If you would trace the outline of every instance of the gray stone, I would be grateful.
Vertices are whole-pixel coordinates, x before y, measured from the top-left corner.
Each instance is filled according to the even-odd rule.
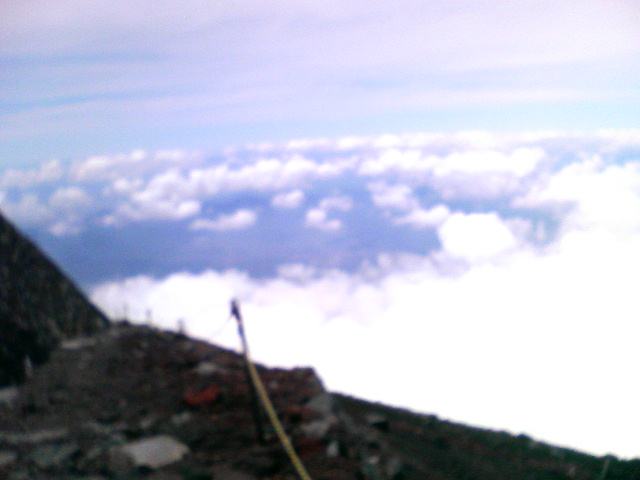
[[[98,340],[94,337],[78,337],[76,338],[70,339],[62,341],[60,345],[61,348],[67,350],[78,350],[86,348],[95,346]]]
[[[43,445],[33,450],[29,456],[29,460],[39,467],[45,469],[59,466],[63,464],[79,451],[78,446],[73,443],[63,443],[65,444],[47,445]]]
[[[366,416],[366,420],[369,425],[379,429],[383,431],[389,431],[389,426],[388,419],[384,416],[379,414],[373,413],[368,413]]]
[[[339,456],[340,454],[340,443],[336,440],[332,440],[334,441],[330,442],[326,449],[326,454],[328,458],[335,458]]]
[[[361,464],[361,472],[366,480],[387,480],[382,470],[381,465],[380,458],[377,456],[370,456],[363,460]]]
[[[330,430],[333,423],[330,418],[326,418],[301,425],[301,429],[307,437],[318,439],[325,438],[327,434]]]
[[[147,431],[151,429],[157,422],[157,418],[154,416],[147,416],[139,421],[139,428],[143,431]]]
[[[324,415],[328,415],[334,412],[334,400],[331,394],[327,393],[322,393],[311,398],[306,404],[308,408]]]
[[[178,414],[173,415],[171,418],[171,422],[174,426],[179,427],[184,425],[188,423],[193,419],[193,414],[190,412],[186,411]]]
[[[147,438],[111,448],[109,452],[110,461],[110,465],[113,471],[119,471],[128,470],[132,468],[145,467],[153,469],[157,469],[181,460],[190,451],[189,447],[174,438],[167,435],[158,435],[158,436]]]
[[[31,478],[28,471],[24,470],[19,470],[11,472],[8,475],[7,480],[30,480]]]
[[[10,465],[16,461],[18,457],[18,456],[16,452],[6,450],[2,450],[1,452],[0,450],[0,468]]]
[[[212,375],[218,373],[226,373],[226,369],[223,368],[216,364],[212,362],[205,361],[200,363],[194,368],[194,372],[201,376],[207,376]]]
[[[53,442],[63,440],[69,437],[69,431],[65,428],[60,428],[56,429],[48,429],[30,432],[22,432],[18,433],[14,432],[0,432],[0,440],[10,444],[18,445],[19,444],[30,444],[48,442]]]
[[[387,460],[384,470],[386,475],[390,479],[394,479],[399,477],[403,469],[404,465],[398,456],[393,456]]]
[[[0,391],[0,403],[5,405],[11,407],[16,403],[19,398],[19,389],[15,385],[11,387],[1,388]]]

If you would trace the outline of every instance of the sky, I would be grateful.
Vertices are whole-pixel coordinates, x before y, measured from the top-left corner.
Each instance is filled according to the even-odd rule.
[[[313,2],[195,1],[121,2],[8,0],[0,5],[0,209],[60,264],[107,314],[176,329],[181,323],[189,333],[235,349],[240,344],[228,314],[230,298],[240,299],[254,359],[272,366],[313,365],[330,389],[473,425],[529,435],[538,440],[598,454],[638,457],[638,307],[634,297],[640,268],[640,8],[635,1],[477,1]]]

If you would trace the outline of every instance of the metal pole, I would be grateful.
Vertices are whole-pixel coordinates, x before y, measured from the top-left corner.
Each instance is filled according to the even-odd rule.
[[[249,356],[248,345],[245,334],[244,327],[239,303],[235,298],[231,302],[231,316],[236,319],[238,326],[238,331],[242,345],[245,364],[245,372],[250,389],[252,400],[252,408],[257,438],[258,442],[262,445],[266,444],[266,439],[263,426],[258,396],[252,381],[248,363],[249,361]]]

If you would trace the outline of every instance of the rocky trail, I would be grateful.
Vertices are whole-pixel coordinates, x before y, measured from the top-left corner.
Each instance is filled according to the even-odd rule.
[[[262,419],[267,439],[261,443],[257,439],[250,392],[242,355],[179,334],[160,331],[144,326],[117,324],[100,334],[65,341],[52,353],[49,361],[36,369],[32,377],[20,387],[9,387],[0,391],[0,471],[7,480],[46,479],[130,479],[147,478],[157,480],[200,479],[290,479],[298,478],[264,414]],[[388,454],[386,445],[376,443],[375,427],[358,426],[339,408],[334,397],[325,391],[320,380],[311,368],[288,370],[259,368],[261,378],[299,455],[313,479],[346,480],[359,478],[386,479],[401,475],[402,465],[398,458]]]
[[[178,480],[291,480],[299,478],[263,411],[260,415],[266,439],[260,442],[257,436],[252,398],[242,355],[177,333],[162,331],[146,326],[117,323],[93,336],[65,340],[52,352],[48,361],[37,367],[25,383],[0,389],[0,478],[10,480],[100,480],[121,479]],[[614,457],[596,457],[538,442],[526,436],[475,428],[328,392],[312,368],[270,369],[258,366],[259,374],[290,438],[312,480],[640,480],[640,460],[620,460]]]

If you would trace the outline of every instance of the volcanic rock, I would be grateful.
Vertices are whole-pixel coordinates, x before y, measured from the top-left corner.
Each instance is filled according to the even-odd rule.
[[[95,333],[109,325],[106,317],[90,303],[80,290],[69,280],[55,264],[39,251],[37,247],[22,234],[0,214],[0,386],[19,382],[25,379],[31,364],[42,363],[59,342],[66,338]]]

